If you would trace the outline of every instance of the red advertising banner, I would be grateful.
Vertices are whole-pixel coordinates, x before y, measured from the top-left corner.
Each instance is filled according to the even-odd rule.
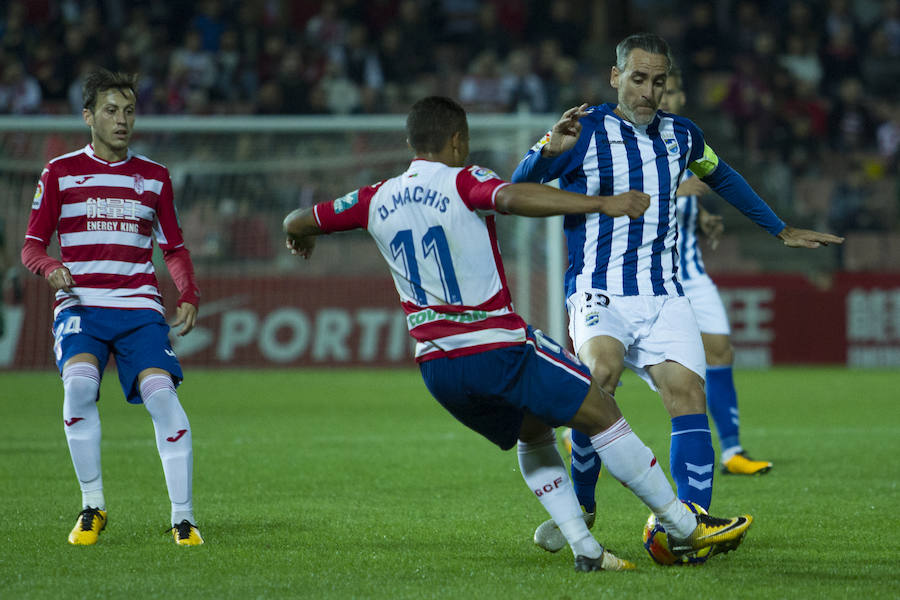
[[[184,365],[214,368],[332,366],[403,366],[412,365],[412,345],[391,279],[380,276],[345,278],[334,277],[294,278],[273,276],[250,278],[206,278],[199,281],[203,294],[200,315],[195,331],[174,341],[175,349]],[[836,275],[827,287],[817,286],[801,275],[719,275],[715,277],[730,317],[738,366],[752,367],[793,364],[841,364],[864,367],[900,367],[900,274],[844,273]],[[30,276],[25,279],[21,301],[4,305],[5,334],[0,338],[0,370],[52,368],[51,295],[44,281]],[[166,299],[178,297],[170,283],[163,289]]]

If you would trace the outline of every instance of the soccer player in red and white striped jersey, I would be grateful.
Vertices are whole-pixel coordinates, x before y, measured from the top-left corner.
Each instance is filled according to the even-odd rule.
[[[168,168],[128,149],[135,121],[135,76],[98,69],[90,74],[84,85],[84,119],[91,130],[91,143],[81,149],[52,159],[44,168],[36,189],[22,253],[23,265],[45,278],[56,293],[54,312],[55,357],[64,383],[64,424],[70,452],[82,492],[83,509],[68,541],[79,546],[94,544],[107,519],[100,466],[100,422],[97,404],[101,376],[111,353],[115,356],[120,383],[129,403],[144,404],[152,418],[172,508],[173,537],[178,545],[196,545],[203,542],[194,521],[192,501],[192,441],[190,425],[174,389],[182,380],[182,370],[168,339],[169,332],[152,260],[154,238],[180,293],[175,323],[181,336],[192,330],[197,316],[198,295],[191,259],[183,241],[174,204]],[[55,231],[59,237],[60,259],[49,256],[46,250]]]
[[[602,197],[566,192],[535,184],[507,184],[489,170],[476,166],[464,167],[469,148],[465,110],[450,98],[428,97],[414,104],[407,118],[408,143],[417,155],[407,170],[400,175],[308,209],[295,210],[284,219],[287,248],[309,259],[318,235],[361,228],[373,237],[393,276],[411,336],[417,340],[416,359],[428,390],[455,418],[505,450],[516,446],[522,477],[558,526],[573,552],[577,571],[626,570],[635,566],[608,553],[589,532],[556,444],[552,428],[567,423],[586,434],[611,474],[638,496],[663,523],[681,554],[709,546],[720,553],[735,548],[752,522],[750,515],[728,519],[694,515],[676,496],[650,449],[633,433],[612,397],[593,382],[585,365],[514,312],[494,231],[495,212],[534,217],[592,212],[637,219],[649,207],[648,195],[633,191]]]

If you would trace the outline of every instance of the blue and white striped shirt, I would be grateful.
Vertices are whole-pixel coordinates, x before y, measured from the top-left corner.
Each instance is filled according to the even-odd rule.
[[[678,268],[675,251],[677,232],[674,197],[679,181],[688,164],[703,158],[705,144],[701,130],[686,118],[659,112],[647,126],[639,127],[615,114],[613,104],[606,104],[589,109],[589,114],[581,120],[582,132],[574,148],[552,160],[541,157],[539,148],[550,139],[548,134],[530,150],[512,177],[513,181],[550,181],[559,177],[561,189],[593,195],[609,196],[639,189],[651,196],[650,207],[640,218],[632,219],[626,216],[614,218],[599,213],[565,216],[565,229],[570,263],[565,278],[565,296],[584,289],[599,289],[620,295],[684,295],[676,274]]]
[[[678,233],[675,205],[675,193],[684,171],[689,168],[727,201],[774,236],[786,226],[737,172],[720,159],[705,143],[702,131],[687,118],[659,111],[647,126],[638,126],[618,116],[612,103],[589,108],[587,115],[580,120],[582,131],[574,147],[555,158],[543,158],[541,149],[550,139],[549,132],[526,154],[511,178],[513,182],[548,182],[558,178],[561,189],[591,195],[612,196],[636,189],[650,195],[650,206],[640,218],[632,219],[626,216],[614,218],[598,213],[565,216],[564,224],[570,260],[565,279],[565,296],[587,289],[601,289],[617,295],[684,295],[677,276],[678,266],[676,244]]]
[[[677,246],[677,252],[679,259],[679,267],[678,276],[680,280],[686,282],[691,279],[707,274],[706,272],[698,239],[699,219],[699,196],[679,196],[676,200],[676,217],[679,231]],[[695,175],[687,170],[681,180],[682,182]]]

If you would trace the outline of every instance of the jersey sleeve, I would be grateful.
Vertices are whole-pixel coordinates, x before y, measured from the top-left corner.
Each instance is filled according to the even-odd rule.
[[[24,266],[34,273],[45,277],[57,268],[64,266],[62,262],[48,255],[47,248],[57,227],[61,210],[60,206],[58,181],[52,172],[52,166],[48,164],[43,170],[37,185],[34,195],[23,247],[21,253],[21,260]]]
[[[44,247],[48,246],[59,222],[61,207],[58,180],[53,174],[52,165],[48,164],[43,170],[37,185],[33,199],[31,211],[26,232],[26,238],[35,240],[42,243]]]
[[[542,155],[541,150],[549,141],[551,133],[549,130],[527,153],[517,166],[510,180],[517,183],[524,182],[533,182],[542,183],[546,181],[550,181],[555,178],[550,175],[551,171],[559,170],[553,168],[560,157],[550,158],[546,158]]]
[[[369,207],[372,199],[382,182],[377,184],[356,190],[332,201],[323,202],[313,206],[313,214],[317,224],[323,233],[330,233],[368,227]]]
[[[162,179],[163,183],[156,209],[156,221],[154,225],[154,235],[159,246],[164,250],[170,250],[185,246],[174,202],[174,195],[171,181],[167,169]]]
[[[550,130],[529,150],[516,168],[511,178],[511,182],[516,183],[526,182],[545,183],[559,178],[582,165],[587,148],[595,130],[596,117],[589,116],[581,119],[582,129],[581,133],[573,148],[553,158],[547,158],[542,155],[541,150],[549,142],[551,133]]]
[[[463,169],[457,174],[456,181],[457,190],[463,201],[470,210],[497,211],[495,200],[497,190],[509,183],[501,179],[494,171],[476,165]]]
[[[755,223],[773,235],[777,235],[784,229],[786,225],[751,187],[738,172],[733,169],[724,161],[718,160],[717,165],[711,172],[701,178],[717,193]]]
[[[184,246],[178,248],[167,250],[163,252],[167,268],[180,294],[177,304],[179,306],[184,302],[192,304],[196,307],[199,303],[200,292],[196,283],[194,271],[189,252]]]
[[[715,171],[719,164],[719,159],[715,152],[708,146],[704,142],[701,156],[697,159],[689,163],[688,169],[702,179]]]
[[[688,168],[701,179],[713,171],[718,164],[718,157],[711,147],[706,144],[703,132],[698,125],[687,119],[684,119],[684,123],[690,134],[691,138],[691,146],[689,154],[687,158]]]

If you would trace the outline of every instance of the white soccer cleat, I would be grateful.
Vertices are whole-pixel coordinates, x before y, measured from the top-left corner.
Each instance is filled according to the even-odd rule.
[[[567,541],[555,522],[551,519],[544,522],[535,529],[533,540],[536,545],[549,552],[557,552],[567,545]],[[583,518],[586,524],[589,529],[593,527],[595,520],[595,512],[583,513]]]

